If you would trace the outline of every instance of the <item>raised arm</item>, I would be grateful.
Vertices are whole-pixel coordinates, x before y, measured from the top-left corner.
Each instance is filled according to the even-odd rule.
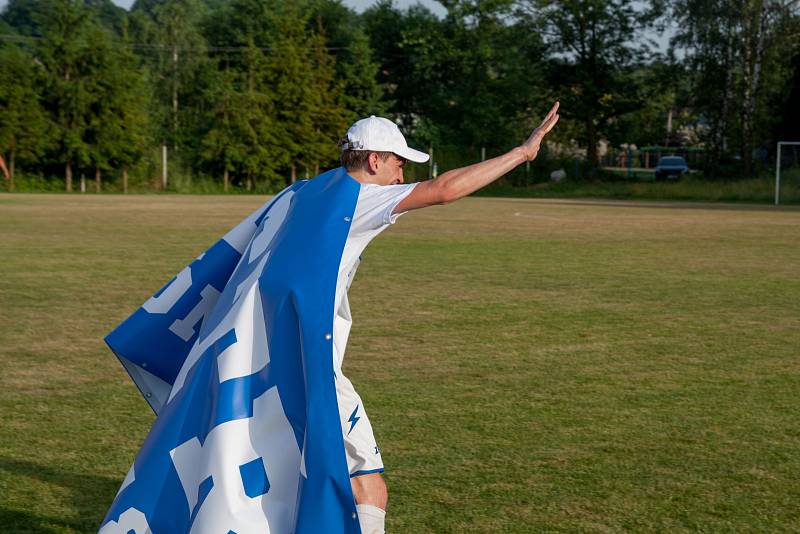
[[[10,177],[9,172],[6,166],[3,158],[1,154],[0,156],[0,170],[3,174],[5,179],[9,181]]]
[[[500,156],[468,166],[448,171],[434,179],[419,183],[407,197],[400,202],[393,212],[397,213],[438,204],[445,204],[462,198],[492,182],[509,172],[525,161],[530,161],[536,158],[543,139],[559,120],[558,109],[560,104],[556,102],[540,125],[535,129],[527,140],[521,145]]]

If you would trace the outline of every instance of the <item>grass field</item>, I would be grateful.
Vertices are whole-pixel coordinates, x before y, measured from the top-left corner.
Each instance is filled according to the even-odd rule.
[[[386,461],[390,498],[387,532],[774,532],[800,529],[800,209],[716,205],[492,199],[467,199],[455,204],[408,214],[369,247],[350,294],[355,319],[345,368],[364,398]],[[152,413],[101,338],[187,263],[265,199],[257,197],[0,195],[0,532],[95,532],[153,420]]]
[[[710,179],[699,173],[693,173],[679,180],[654,181],[654,170],[636,169],[632,178],[627,177],[627,169],[605,167],[597,178],[576,179],[572,173],[560,183],[547,180],[550,172],[546,167],[533,170],[529,176],[520,167],[501,180],[479,191],[475,196],[488,197],[525,198],[598,199],[748,203],[773,204],[775,195],[775,176],[768,173],[754,178],[724,179]],[[177,173],[170,179],[169,194],[224,194],[221,181],[210,177],[193,177],[185,173]],[[59,177],[45,179],[35,176],[24,176],[17,179],[15,191],[31,193],[43,192],[58,193],[64,190],[63,179]],[[780,203],[786,205],[800,205],[800,170],[795,167],[784,171],[781,178]],[[149,194],[160,192],[156,182],[140,179],[131,182],[130,193]],[[282,188],[281,184],[258,183],[252,193],[239,186],[232,186],[229,194],[269,194],[273,187]],[[122,193],[122,186],[119,180],[111,180],[103,183],[103,193]],[[412,166],[407,169],[415,180],[424,180],[427,176],[425,166]],[[7,191],[5,182],[0,181],[0,192]],[[88,182],[87,190],[94,192],[94,182]],[[570,165],[564,166],[572,170]]]
[[[643,172],[639,172],[636,178],[601,181],[566,180],[559,183],[550,182],[540,183],[527,187],[515,187],[499,185],[494,185],[481,190],[479,196],[527,198],[615,199],[626,200],[686,201],[774,204],[775,192],[774,177],[766,177],[725,181],[704,179],[696,176],[687,177],[680,180],[655,181],[651,171],[649,177]],[[781,204],[795,205],[800,204],[800,173],[792,172],[783,182],[779,200]]]

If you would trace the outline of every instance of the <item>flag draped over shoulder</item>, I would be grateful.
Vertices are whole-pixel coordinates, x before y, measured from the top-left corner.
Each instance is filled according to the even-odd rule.
[[[361,186],[340,168],[287,188],[214,244],[105,338],[158,416],[99,530],[103,533],[286,533],[360,533],[348,472],[335,391],[331,338],[338,267]]]

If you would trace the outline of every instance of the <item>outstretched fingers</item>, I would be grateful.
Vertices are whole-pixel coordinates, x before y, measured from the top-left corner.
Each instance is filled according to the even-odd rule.
[[[534,132],[539,139],[543,138],[556,124],[560,116],[554,112],[557,108],[558,104],[556,104],[551,111],[547,115],[539,126]]]
[[[559,119],[558,111],[560,103],[556,102],[546,116],[540,125],[534,130],[529,138],[522,146],[523,150],[528,161],[533,160],[537,155],[541,143],[546,134],[550,132]]]
[[[558,101],[557,100],[548,113],[542,123],[546,122],[556,115],[557,112],[560,106],[560,102]]]
[[[558,121],[560,117],[561,116],[557,114],[550,118],[550,119],[547,124],[546,124],[544,129],[544,133],[549,133],[547,132],[551,131]]]
[[[559,117],[557,112],[561,103],[557,101],[553,106],[544,119],[540,125],[539,129],[546,133],[550,131],[558,121]]]

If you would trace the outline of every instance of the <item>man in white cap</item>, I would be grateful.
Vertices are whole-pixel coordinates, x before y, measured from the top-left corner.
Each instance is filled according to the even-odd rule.
[[[380,534],[384,532],[385,511],[388,499],[387,488],[381,476],[383,465],[370,423],[360,398],[349,381],[340,371],[351,323],[347,291],[356,271],[361,253],[372,239],[409,210],[455,201],[487,185],[525,162],[536,158],[543,138],[556,124],[559,118],[557,102],[539,126],[523,144],[496,158],[446,172],[434,179],[418,183],[404,184],[403,169],[406,161],[425,163],[430,156],[408,146],[403,135],[391,120],[373,116],[357,121],[348,131],[342,142],[341,163],[351,177],[361,184],[356,207],[340,264],[336,292],[333,340],[337,395],[347,458],[361,529],[364,534]]]
[[[445,173],[432,180],[404,185],[403,169],[406,161],[426,162],[428,155],[410,148],[394,122],[373,116],[353,124],[342,142],[341,166],[308,181],[295,182],[223,236],[105,338],[158,416],[103,522],[101,532],[243,532],[383,534],[387,494],[380,451],[360,397],[341,369],[351,324],[347,293],[362,252],[370,241],[406,211],[460,199],[537,156],[543,138],[558,122],[558,103],[525,142],[502,156]]]

